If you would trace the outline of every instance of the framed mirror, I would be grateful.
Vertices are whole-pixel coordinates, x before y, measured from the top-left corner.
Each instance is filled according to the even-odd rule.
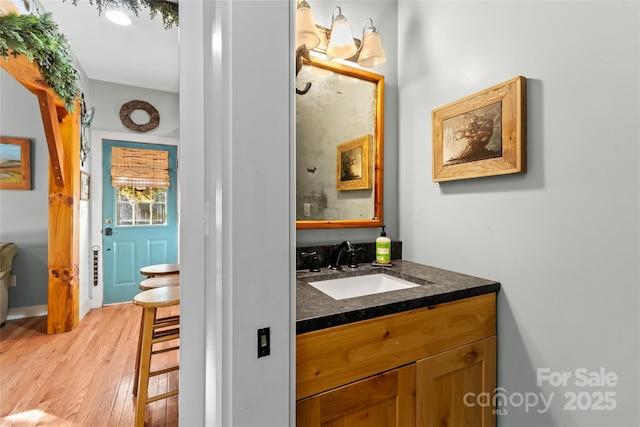
[[[302,89],[311,84],[306,94],[296,94],[296,229],[374,227],[382,226],[383,221],[383,192],[384,76],[331,61],[323,61],[313,58],[312,64],[303,66],[296,79],[297,88]]]

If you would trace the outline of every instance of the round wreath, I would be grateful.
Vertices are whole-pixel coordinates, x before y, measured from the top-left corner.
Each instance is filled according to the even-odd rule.
[[[154,129],[159,125],[160,120],[159,111],[148,102],[137,100],[132,100],[122,105],[119,115],[123,125],[129,129],[140,132],[147,132]],[[149,122],[142,124],[136,124],[131,118],[131,113],[136,110],[144,110],[149,116]]]

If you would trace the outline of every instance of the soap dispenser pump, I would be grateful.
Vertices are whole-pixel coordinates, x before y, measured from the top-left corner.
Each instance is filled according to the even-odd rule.
[[[391,260],[391,239],[386,236],[385,227],[383,224],[381,234],[376,240],[376,257],[375,264],[390,264]]]

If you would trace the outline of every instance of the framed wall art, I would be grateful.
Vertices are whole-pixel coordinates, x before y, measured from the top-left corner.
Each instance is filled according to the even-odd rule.
[[[30,162],[31,158],[30,148],[31,144],[31,140],[27,138],[13,138],[0,136],[0,189],[15,190],[32,190],[31,179],[31,166]]]
[[[435,182],[526,172],[526,77],[519,76],[510,80],[434,110],[432,114],[432,177]]]
[[[372,140],[372,135],[366,135],[356,139],[337,145],[336,189],[340,191],[349,190],[360,190],[372,188],[371,175],[371,167],[370,152]]]
[[[88,173],[81,171],[80,174],[80,199],[83,200],[89,200],[90,198],[90,176]]]

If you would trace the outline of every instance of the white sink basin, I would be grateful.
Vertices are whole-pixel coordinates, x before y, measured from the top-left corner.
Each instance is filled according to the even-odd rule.
[[[309,284],[334,299],[338,300],[399,290],[406,289],[419,286],[419,285],[405,280],[384,274],[376,274],[372,275],[367,275],[311,282]]]

